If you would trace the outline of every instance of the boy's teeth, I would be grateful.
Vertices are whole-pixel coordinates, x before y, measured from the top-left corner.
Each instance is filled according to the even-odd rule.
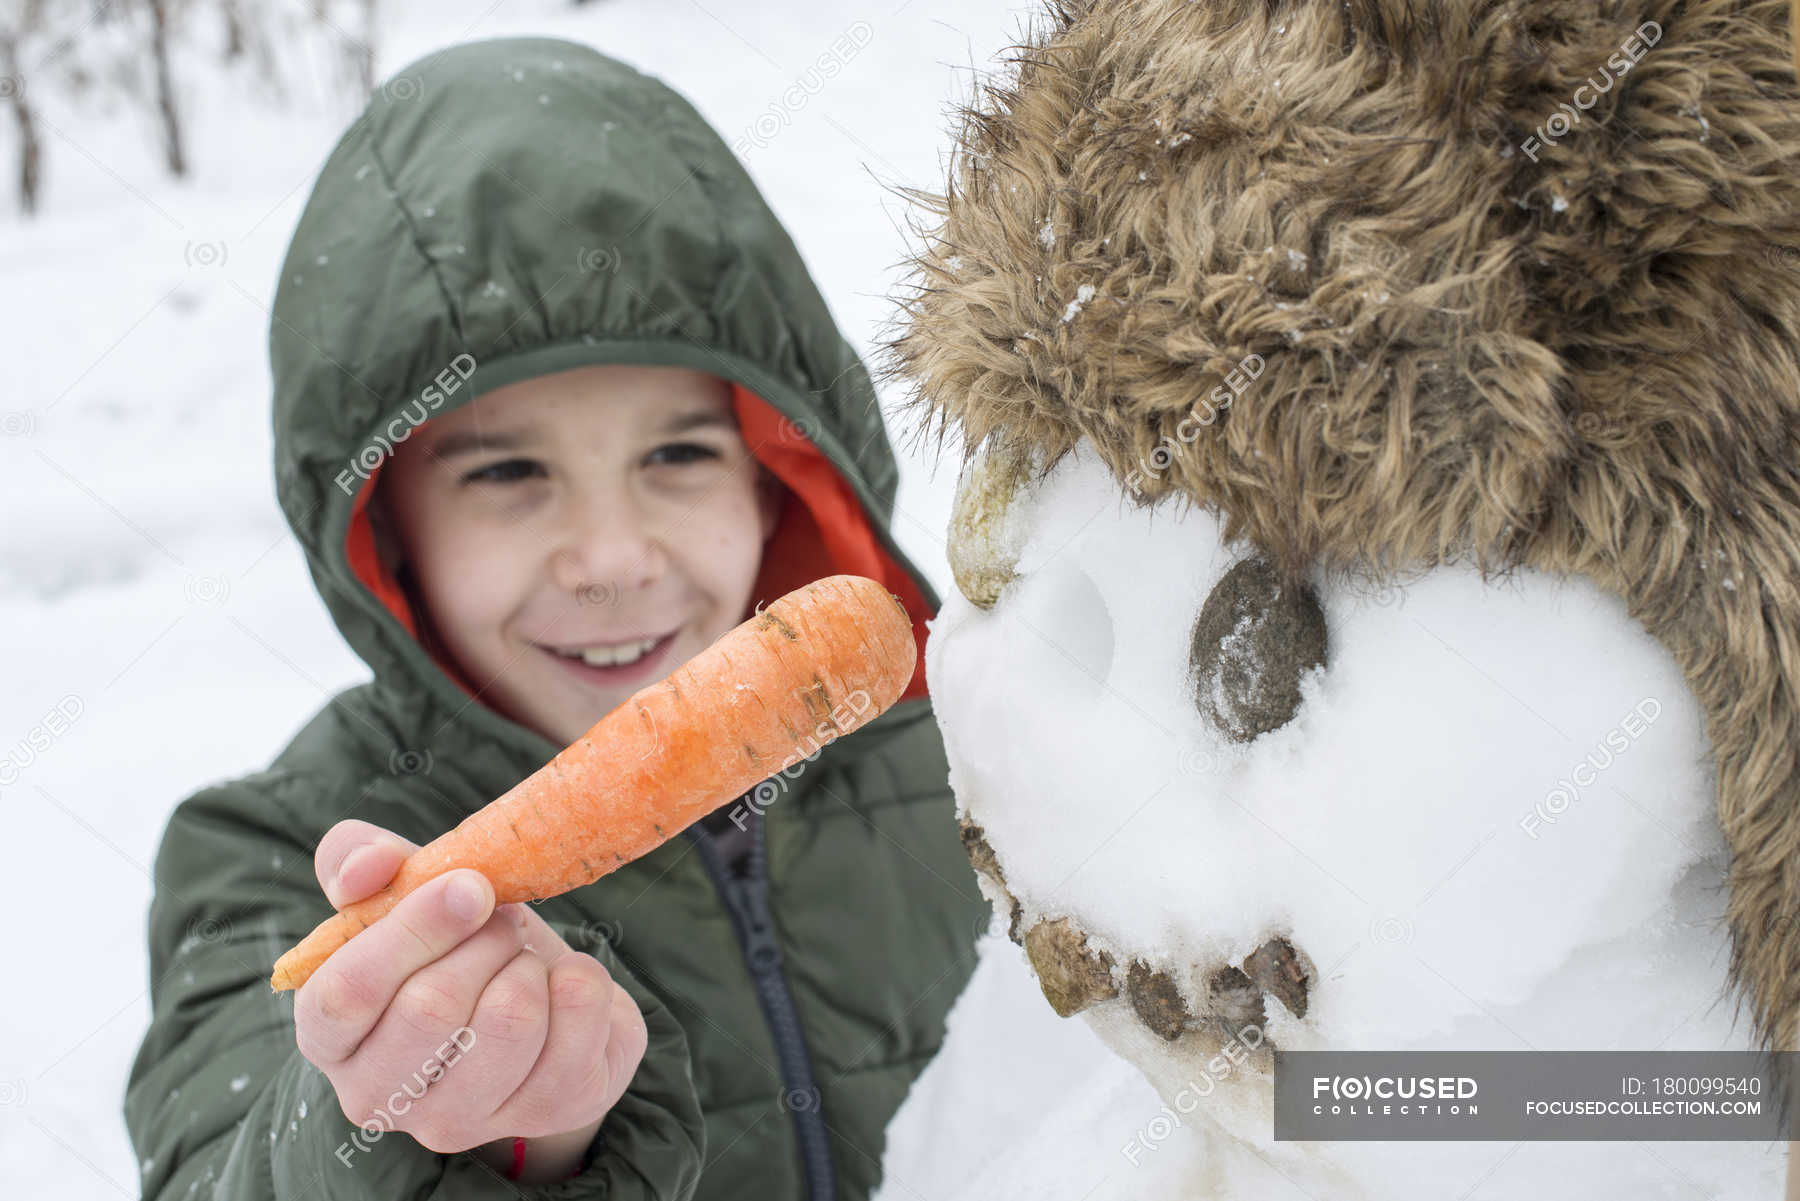
[[[652,638],[635,643],[624,644],[612,647],[597,647],[584,649],[580,656],[587,665],[594,666],[610,666],[621,665],[636,661],[656,645],[659,639]]]

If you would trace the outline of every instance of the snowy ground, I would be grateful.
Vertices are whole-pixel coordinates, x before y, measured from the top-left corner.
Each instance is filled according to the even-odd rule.
[[[8,284],[5,320],[12,391],[0,404],[0,611],[9,686],[0,694],[0,760],[27,763],[0,793],[0,875],[13,917],[5,937],[12,986],[0,992],[0,1156],[10,1195],[80,1200],[137,1195],[137,1173],[119,1112],[128,1069],[149,1015],[143,928],[155,842],[172,806],[203,784],[261,767],[329,694],[367,675],[331,625],[273,500],[265,326],[275,270],[316,168],[354,109],[317,87],[279,114],[243,82],[184,73],[184,103],[192,118],[193,180],[172,185],[155,166],[152,134],[132,112],[81,111],[40,97],[47,125],[45,213],[26,223],[0,200],[0,265]],[[683,90],[731,143],[763,121],[775,133],[747,153],[748,167],[794,235],[847,334],[868,349],[891,310],[885,297],[903,246],[899,203],[887,185],[936,186],[947,102],[963,93],[970,63],[986,63],[1018,28],[1013,6],[981,0],[910,0],[824,5],[795,0],[738,7],[655,0],[603,0],[578,8],[545,0],[385,3],[378,76],[442,44],[526,32],[572,37],[634,62]],[[951,587],[941,545],[953,474],[909,455],[903,467],[896,535],[943,591]],[[778,98],[829,45],[860,20],[868,39],[847,67],[794,113]],[[58,706],[75,720],[41,750],[26,739]],[[10,190],[13,143],[0,137],[5,186]]]

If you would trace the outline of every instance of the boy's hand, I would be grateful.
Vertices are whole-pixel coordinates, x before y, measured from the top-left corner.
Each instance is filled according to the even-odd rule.
[[[646,1024],[634,1002],[593,956],[574,951],[526,904],[495,906],[492,888],[479,872],[458,869],[421,887],[332,955],[295,994],[295,1019],[298,1050],[327,1076],[348,1119],[368,1129],[399,1129],[432,1151],[447,1153],[473,1148],[489,1163],[510,1168],[512,1137],[527,1137],[522,1181],[556,1180],[573,1173],[598,1126],[636,1071],[647,1044]],[[314,868],[327,897],[338,908],[381,889],[416,845],[368,822],[344,821],[333,827],[319,843]]]

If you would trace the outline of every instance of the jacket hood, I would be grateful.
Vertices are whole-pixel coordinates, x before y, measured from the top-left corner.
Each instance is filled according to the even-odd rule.
[[[1669,649],[1706,712],[1718,775],[1718,818],[1731,848],[1731,975],[1774,1049],[1800,1049],[1800,476],[1800,108],[1783,0],[1626,0],[1601,5],[1523,0],[1080,0],[1056,5],[964,115],[894,348],[896,369],[917,387],[922,418],[1015,465],[1052,462],[1085,439],[1134,499],[1188,498],[1284,568],[1385,577],[1452,560],[1590,576]]]
[[[867,372],[834,323],[796,248],[727,147],[684,99],[660,82],[580,44],[548,38],[502,38],[459,45],[418,59],[386,81],[328,156],[297,225],[278,282],[270,326],[275,474],[279,501],[335,624],[374,673],[376,687],[441,716],[433,737],[477,737],[509,747],[514,770],[530,772],[561,748],[474,700],[479,691],[419,641],[420,619],[378,556],[366,508],[392,446],[425,421],[507,383],[576,366],[613,363],[691,367],[729,381],[744,441],[790,492],[755,586],[759,603],[834,571],[880,579],[911,613],[921,650],[938,598],[888,534],[898,473]],[[926,695],[922,662],[905,697]]]

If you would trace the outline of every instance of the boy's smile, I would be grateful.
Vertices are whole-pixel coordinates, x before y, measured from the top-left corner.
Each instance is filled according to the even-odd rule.
[[[385,551],[422,612],[426,631],[494,708],[563,746],[639,689],[667,675],[743,619],[751,602],[764,544],[775,528],[782,492],[738,434],[728,386],[712,375],[686,368],[609,365],[571,369],[506,385],[433,420],[400,445],[383,471],[372,516]]]

